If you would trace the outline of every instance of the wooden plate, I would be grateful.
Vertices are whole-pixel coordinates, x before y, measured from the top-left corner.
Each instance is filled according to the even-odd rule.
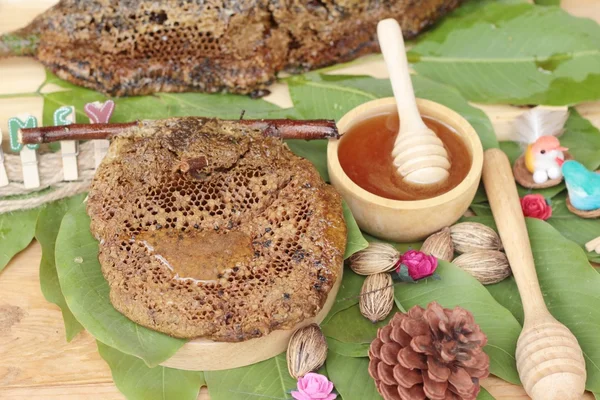
[[[571,203],[569,197],[567,197],[566,204],[569,211],[574,214],[582,218],[589,219],[591,219],[600,218],[600,209],[586,211],[580,210],[574,207]]]
[[[562,176],[556,179],[549,179],[545,182],[540,184],[534,182],[532,174],[526,168],[523,154],[515,162],[513,168],[513,173],[516,181],[522,186],[526,188],[535,189],[540,189],[552,187],[559,185],[562,182],[563,178]],[[564,152],[565,161],[573,159],[572,155],[568,152]]]
[[[206,339],[197,339],[188,342],[177,351],[172,357],[160,365],[184,370],[205,371],[231,369],[257,363],[273,357],[285,351],[290,338],[294,331],[309,324],[322,322],[334,304],[342,280],[343,266],[340,274],[331,290],[321,311],[314,317],[306,320],[297,325],[293,329],[285,330],[276,330],[265,336],[241,342],[217,342]]]

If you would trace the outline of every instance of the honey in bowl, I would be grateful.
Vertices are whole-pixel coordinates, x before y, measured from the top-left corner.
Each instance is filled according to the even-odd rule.
[[[452,127],[423,115],[423,120],[428,127],[433,130],[442,141],[447,151],[451,165],[448,179],[435,185],[415,185],[404,181],[393,162],[392,152],[399,127],[399,120],[396,111],[383,111],[356,123],[344,134],[338,149],[338,156],[341,167],[349,178],[357,185],[373,194],[389,199],[407,201],[428,199],[444,194],[458,185],[467,175],[471,166],[471,156],[466,146]]]

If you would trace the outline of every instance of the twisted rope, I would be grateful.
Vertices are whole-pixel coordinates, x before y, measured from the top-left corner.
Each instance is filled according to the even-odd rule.
[[[63,181],[62,157],[60,152],[38,155],[38,160],[40,179],[40,187],[33,189],[24,188],[21,160],[19,155],[5,154],[5,166],[10,185],[0,188],[0,213],[35,208],[47,203],[76,195],[87,190],[95,172],[94,165],[94,155],[93,142],[80,143],[77,159],[79,175],[79,181]],[[4,199],[5,196],[27,195],[46,189],[50,190],[39,195],[21,199]]]

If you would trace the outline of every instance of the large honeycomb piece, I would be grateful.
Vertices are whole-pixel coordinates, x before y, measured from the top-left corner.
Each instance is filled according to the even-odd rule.
[[[87,210],[91,218],[91,231],[100,242],[99,257],[103,273],[110,286],[110,299],[115,308],[132,320],[149,328],[182,338],[208,338],[220,341],[240,341],[264,335],[276,329],[288,329],[319,312],[341,271],[346,235],[340,197],[331,186],[324,183],[310,162],[294,155],[280,139],[268,137],[239,123],[195,118],[181,118],[152,122],[143,122],[114,139],[107,156],[99,167],[90,189]]]
[[[170,0],[61,0],[58,4],[38,17],[31,25],[15,35],[35,45],[30,47],[17,45],[13,35],[0,40],[0,55],[11,52],[30,53],[61,78],[112,95],[138,95],[164,91],[171,92],[190,91],[248,93],[260,94],[275,79],[278,71],[302,71],[350,60],[362,55],[377,51],[376,25],[379,20],[392,17],[399,21],[407,38],[413,37],[459,4],[462,0],[201,0],[190,1]]]

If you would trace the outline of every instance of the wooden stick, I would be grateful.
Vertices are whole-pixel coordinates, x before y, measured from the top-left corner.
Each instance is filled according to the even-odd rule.
[[[25,144],[34,144],[47,143],[65,140],[82,140],[109,139],[121,133],[127,129],[137,125],[139,121],[127,123],[99,124],[76,124],[61,126],[52,126],[24,129],[19,129],[19,142]]]
[[[527,230],[509,160],[500,149],[490,149],[485,152],[483,179],[485,188],[499,233],[517,285],[524,309],[524,326],[517,343],[516,354],[516,363],[520,378],[527,393],[535,400],[579,400],[585,390],[586,374],[585,363],[581,349],[574,335],[551,315],[546,306],[539,284]]]
[[[397,173],[405,181],[415,185],[429,185],[446,181],[449,176],[449,170],[451,166],[447,152],[441,139],[430,129],[425,125],[418,109],[409,69],[401,27],[393,17],[379,21],[377,28],[377,36],[383,57],[387,67],[399,117],[402,122],[395,140],[392,151],[393,163]]]
[[[19,141],[24,144],[35,144],[46,143],[64,140],[83,140],[110,139],[120,134],[127,129],[140,124],[140,121],[125,123],[95,124],[74,124],[66,126],[51,126],[19,130]],[[277,119],[266,119],[264,120],[236,120],[232,121],[251,128],[262,130],[265,136],[278,137],[284,139],[299,139],[308,140],[334,138],[338,138],[339,134],[334,120],[299,120]]]
[[[585,244],[586,250],[589,252],[595,251],[600,245],[600,236],[594,239],[593,239]]]
[[[339,138],[339,133],[334,120],[301,120],[279,119],[265,119],[263,120],[243,120],[235,121],[251,128],[262,130],[266,136],[278,137],[284,139],[298,139],[309,140],[335,138]]]

